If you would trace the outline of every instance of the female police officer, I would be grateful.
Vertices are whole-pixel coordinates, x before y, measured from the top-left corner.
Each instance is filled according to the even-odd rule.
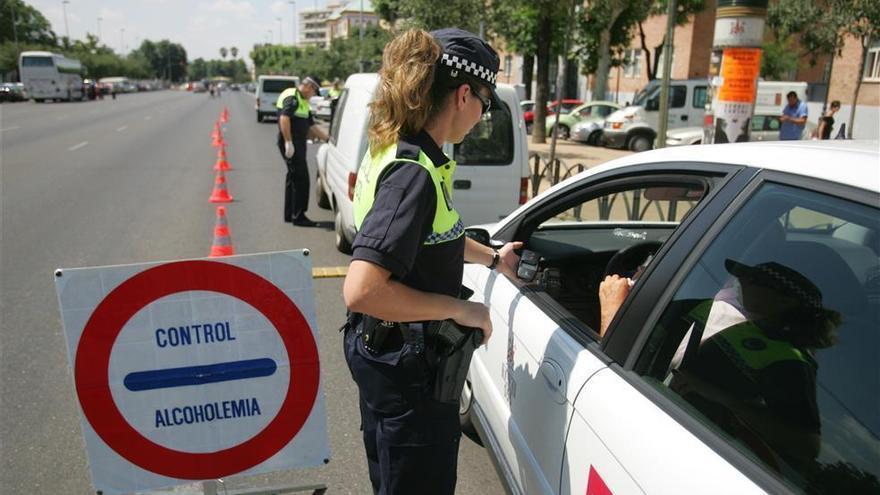
[[[430,335],[424,335],[430,321],[450,319],[461,325],[482,329],[485,343],[493,330],[486,305],[459,299],[464,261],[484,264],[514,279],[519,243],[509,243],[497,252],[463,236],[463,223],[454,208],[449,187],[456,164],[440,150],[444,142],[459,143],[492,104],[499,57],[489,45],[471,33],[457,29],[445,29],[429,33],[418,30],[407,31],[385,46],[379,86],[370,110],[369,149],[358,172],[354,203],[355,223],[359,230],[353,243],[353,258],[344,285],[344,298],[351,313],[346,327],[345,348],[346,360],[359,389],[363,432],[371,481],[376,494],[428,493],[449,494],[454,493],[460,429],[457,404],[435,400],[430,391],[435,362],[426,357],[432,347]],[[385,329],[381,341],[369,338],[378,327]]]

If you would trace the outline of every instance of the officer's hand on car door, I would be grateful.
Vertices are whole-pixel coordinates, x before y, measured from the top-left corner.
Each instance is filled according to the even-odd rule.
[[[481,303],[461,300],[457,300],[458,306],[452,318],[459,325],[481,329],[483,334],[483,339],[481,345],[487,344],[492,332],[492,324],[488,309],[485,305]]]
[[[286,141],[285,144],[285,149],[284,154],[287,159],[292,158],[294,154],[295,150],[293,143],[290,141]]]
[[[507,242],[498,252],[501,258],[499,263],[496,269],[516,285],[522,285],[522,281],[518,278],[517,273],[520,257],[515,251],[522,248],[523,244],[522,242]]]

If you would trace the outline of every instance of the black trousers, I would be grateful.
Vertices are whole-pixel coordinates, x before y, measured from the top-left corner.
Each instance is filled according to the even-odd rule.
[[[310,183],[307,160],[306,145],[304,141],[300,144],[295,143],[295,151],[293,157],[287,159],[284,155],[284,138],[279,132],[277,140],[277,145],[282,158],[285,162],[287,169],[285,181],[284,208],[284,221],[289,222],[305,213],[308,208]]]
[[[347,329],[344,340],[345,358],[359,390],[363,436],[370,477],[374,493],[379,495],[420,494],[454,495],[457,472],[457,459],[461,434],[457,404],[440,403],[433,399],[430,388],[435,370],[431,369],[422,353],[409,343],[403,343],[401,348],[373,354],[365,348],[356,329]]]

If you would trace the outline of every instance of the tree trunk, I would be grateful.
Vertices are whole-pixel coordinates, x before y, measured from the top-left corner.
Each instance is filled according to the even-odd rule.
[[[532,132],[532,143],[545,143],[546,125],[546,103],[549,99],[549,72],[552,23],[549,12],[542,11],[538,21],[538,30],[536,55],[537,61],[537,72],[536,91]]]
[[[852,104],[848,123],[847,136],[848,140],[853,138],[853,131],[854,121],[860,89],[865,67],[865,58],[868,40],[865,37],[860,40],[862,48],[860,55],[860,60],[859,69],[856,76],[856,82],[853,93]]]
[[[652,64],[651,56],[651,52],[647,46],[646,35],[645,35],[642,22],[638,23],[640,41],[642,50],[645,53],[646,67],[649,81],[654,79],[656,68],[656,64]]]
[[[599,57],[594,82],[594,90],[592,96],[594,100],[606,100],[607,85],[611,63],[610,44],[610,29],[605,29],[600,33],[599,52]]]
[[[532,99],[532,86],[534,71],[534,64],[535,58],[534,54],[523,55],[523,71],[522,80],[525,87],[525,99]]]

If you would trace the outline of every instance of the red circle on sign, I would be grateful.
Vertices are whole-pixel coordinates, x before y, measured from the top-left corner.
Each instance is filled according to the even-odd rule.
[[[299,432],[310,414],[317,395],[319,379],[319,363],[316,344],[306,320],[295,304],[280,290],[262,277],[242,268],[220,262],[206,261],[183,261],[160,265],[141,272],[122,283],[104,298],[90,317],[80,338],[75,363],[75,384],[83,412],[95,431],[109,447],[134,464],[158,474],[175,478],[196,480],[218,478],[246,470],[264,461],[278,452]],[[194,453],[170,449],[148,439],[130,425],[114,403],[109,384],[109,363],[113,344],[127,321],[148,304],[162,297],[184,291],[212,291],[232,296],[250,304],[266,317],[280,334],[288,355],[290,379],[286,396],[275,418],[254,437],[230,448],[214,452]]]

